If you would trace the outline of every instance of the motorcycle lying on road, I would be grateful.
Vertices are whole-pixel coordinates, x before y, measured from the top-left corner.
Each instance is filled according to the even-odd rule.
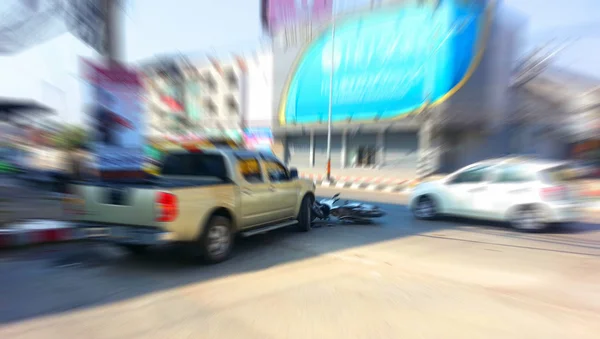
[[[332,198],[315,201],[312,208],[312,217],[313,221],[317,219],[329,220],[331,216],[343,222],[348,222],[360,224],[364,223],[365,224],[372,223],[372,219],[383,217],[386,213],[377,206],[361,203],[347,201],[342,205],[335,205],[340,199],[340,193],[336,193]]]

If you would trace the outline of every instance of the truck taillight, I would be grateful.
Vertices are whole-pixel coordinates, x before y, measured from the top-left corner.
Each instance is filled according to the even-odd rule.
[[[161,222],[172,222],[177,218],[178,214],[178,206],[177,197],[173,194],[166,192],[158,192],[156,197],[156,201],[155,203],[157,212],[156,221]]]
[[[567,190],[565,187],[561,186],[554,186],[550,187],[546,187],[541,189],[540,191],[540,195],[542,199],[547,201],[566,200],[567,198]]]

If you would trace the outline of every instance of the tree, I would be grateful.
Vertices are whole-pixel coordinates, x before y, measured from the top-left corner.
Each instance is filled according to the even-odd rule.
[[[86,145],[88,141],[88,132],[81,127],[77,126],[64,126],[59,132],[54,135],[53,140],[53,145],[58,148],[68,150]]]

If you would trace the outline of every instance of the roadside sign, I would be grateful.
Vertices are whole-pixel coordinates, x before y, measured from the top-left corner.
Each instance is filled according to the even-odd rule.
[[[84,65],[84,76],[89,85],[92,103],[89,115],[92,127],[91,147],[96,157],[97,166],[100,171],[138,171],[142,170],[145,158],[144,150],[145,142],[143,133],[142,108],[141,96],[142,92],[142,85],[139,74],[135,71],[121,66],[102,66],[85,60]]]
[[[270,128],[265,127],[263,128],[246,128],[244,131],[244,142],[246,147],[250,149],[257,150],[271,150],[273,145],[273,137],[272,132]]]

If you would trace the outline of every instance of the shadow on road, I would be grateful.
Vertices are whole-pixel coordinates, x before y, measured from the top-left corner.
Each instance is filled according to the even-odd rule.
[[[413,220],[406,206],[399,202],[379,205],[389,213],[378,223],[367,225],[356,225],[326,224],[307,233],[301,233],[292,228],[284,229],[253,237],[237,239],[235,251],[231,260],[217,265],[207,266],[198,264],[179,247],[168,247],[158,248],[143,256],[129,256],[112,246],[98,243],[80,244],[67,244],[56,247],[9,253],[0,256],[0,285],[3,289],[0,299],[0,325],[58,313],[98,306],[221,278],[264,270],[273,267],[317,257],[324,254],[411,236],[422,236],[444,230],[464,228],[466,232],[480,232],[502,236],[546,242],[578,244],[600,250],[600,240],[552,238],[553,233],[530,235],[508,231],[503,224],[484,223],[455,218],[437,222],[423,222]],[[600,229],[600,225],[573,226],[575,232]],[[561,230],[558,235],[564,234]]]

